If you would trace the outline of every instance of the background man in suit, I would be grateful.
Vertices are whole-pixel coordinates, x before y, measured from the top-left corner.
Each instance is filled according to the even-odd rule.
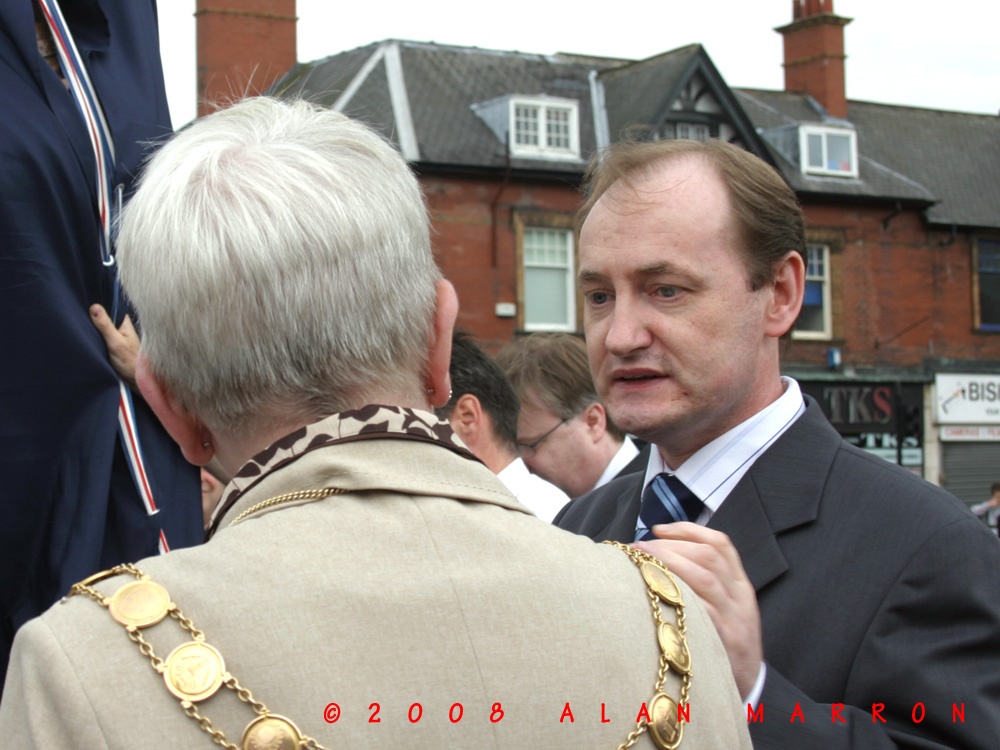
[[[24,749],[205,747],[220,744],[246,747],[609,748],[626,741],[644,702],[683,701],[687,661],[674,632],[684,627],[663,570],[647,559],[642,573],[630,557],[639,553],[595,544],[533,518],[430,410],[447,403],[456,294],[432,260],[428,217],[418,183],[402,156],[370,129],[334,111],[310,104],[255,98],[200,119],[164,146],[150,163],[121,223],[121,274],[145,329],[135,376],[147,400],[191,462],[202,465],[216,455],[233,477],[205,543],[92,578],[18,632],[0,715],[3,747]],[[721,641],[696,596],[682,584],[690,665],[690,723],[683,725],[684,748],[750,748],[746,723]],[[636,748],[653,748],[650,731],[670,732],[665,720],[648,729],[644,719]],[[650,593],[649,574],[664,599]]]
[[[570,497],[557,486],[530,471],[518,453],[517,434],[519,403],[510,383],[501,369],[467,334],[457,332],[453,339],[450,369],[452,393],[447,404],[437,412],[449,421],[453,430],[479,459],[494,472],[517,499],[543,521],[550,522],[569,501]]]
[[[648,448],[641,449],[610,420],[596,393],[590,373],[586,347],[579,337],[565,333],[535,333],[517,339],[500,351],[496,359],[513,386],[521,405],[518,421],[519,444],[534,445],[540,436],[552,432],[533,449],[522,449],[522,457],[530,470],[559,487],[570,497],[576,497],[605,484],[616,476],[644,470],[648,459]]]
[[[715,140],[614,145],[592,168],[580,239],[580,284],[585,301],[585,330],[591,366],[601,399],[618,426],[656,445],[645,473],[619,479],[567,505],[556,524],[598,539],[648,539],[650,527],[677,518],[689,520],[655,528],[662,541],[636,543],[652,549],[703,597],[723,638],[741,694],[766,714],[750,726],[755,748],[996,748],[1000,725],[1000,545],[960,502],[935,486],[843,442],[813,401],[803,398],[795,381],[779,375],[779,342],[796,320],[803,296],[804,221],[794,195],[773,169],[743,150]],[[952,704],[964,707],[964,722],[953,720]]]

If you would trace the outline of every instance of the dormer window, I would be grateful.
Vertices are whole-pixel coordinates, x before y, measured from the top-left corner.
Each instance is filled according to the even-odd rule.
[[[548,97],[531,98],[510,98],[510,120],[512,124],[510,143],[511,155],[517,157],[551,159],[579,159],[578,103],[574,100]]]
[[[854,177],[858,176],[856,133],[850,129],[815,126],[801,126],[800,131],[800,147],[802,170],[804,174]]]

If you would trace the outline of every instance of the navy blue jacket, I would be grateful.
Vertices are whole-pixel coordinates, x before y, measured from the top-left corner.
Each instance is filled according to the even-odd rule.
[[[118,383],[101,336],[89,321],[88,306],[97,301],[112,310],[114,271],[101,266],[94,157],[82,119],[70,94],[37,51],[32,0],[6,0],[0,4],[0,315],[0,610],[0,676],[2,680],[14,632],[25,620],[41,613],[77,580],[105,567],[155,554],[161,528],[173,549],[200,541],[202,521],[197,470],[186,462],[142,400],[136,395],[140,436],[159,513],[149,517],[135,489],[117,437]],[[160,59],[155,0],[62,0],[63,11],[103,105],[117,150],[115,183],[124,185],[128,194],[151,142],[171,134]]]

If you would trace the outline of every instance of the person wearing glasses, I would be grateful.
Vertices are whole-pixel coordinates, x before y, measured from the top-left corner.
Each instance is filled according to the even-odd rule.
[[[541,444],[547,440],[560,424],[529,442],[518,442],[518,427],[520,403],[513,387],[501,368],[465,332],[456,332],[453,338],[450,371],[452,383],[452,393],[448,403],[437,412],[449,421],[454,431],[477,457],[494,472],[520,502],[542,520],[550,523],[571,498],[558,486],[531,472],[527,463],[536,455]]]
[[[497,362],[509,379],[520,401],[518,431],[522,457],[530,470],[557,486],[573,499],[605,484],[616,477],[644,470],[647,464],[649,448],[647,443],[638,444],[615,425],[597,395],[591,376],[586,346],[580,337],[567,333],[540,332],[519,338],[503,348],[497,356]]]

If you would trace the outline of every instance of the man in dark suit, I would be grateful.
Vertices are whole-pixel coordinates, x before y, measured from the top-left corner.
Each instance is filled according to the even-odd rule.
[[[603,485],[615,477],[645,469],[649,448],[624,434],[608,416],[596,393],[589,368],[586,346],[580,337],[571,334],[538,332],[515,340],[500,351],[496,359],[513,386],[521,405],[518,423],[518,440],[522,457],[530,470],[559,487],[570,497],[576,497]]]
[[[780,376],[778,344],[797,318],[804,290],[804,221],[794,195],[775,171],[751,154],[722,142],[665,141],[614,146],[590,171],[588,199],[581,212],[580,275],[590,365],[599,394],[615,423],[656,445],[644,473],[623,477],[574,501],[555,519],[556,525],[594,538],[633,542],[660,557],[707,602],[748,709],[755,748],[997,748],[1000,742],[1000,545],[960,502],[935,486],[843,442],[813,401],[803,397],[795,380]]]
[[[92,324],[88,308],[97,303],[113,315],[114,326],[122,326],[128,307],[124,299],[116,305],[117,271],[112,249],[102,243],[102,219],[128,194],[150,143],[171,133],[160,60],[154,0],[119,3],[108,0],[45,1],[9,0],[0,4],[0,98],[5,103],[0,125],[0,307],[4,321],[0,334],[4,363],[0,373],[0,585],[0,685],[15,631],[27,620],[42,613],[77,580],[110,565],[201,541],[202,531],[197,474],[138,395],[129,435],[140,442],[145,462],[144,501],[140,496],[119,433],[119,404],[125,398],[101,335]],[[88,111],[88,121],[76,97],[81,75],[59,58],[70,40],[93,89],[92,105],[103,114],[114,155],[99,161],[93,142],[97,111]],[[99,173],[107,176],[111,202],[99,203]],[[55,36],[50,28],[61,5],[63,24]]]

